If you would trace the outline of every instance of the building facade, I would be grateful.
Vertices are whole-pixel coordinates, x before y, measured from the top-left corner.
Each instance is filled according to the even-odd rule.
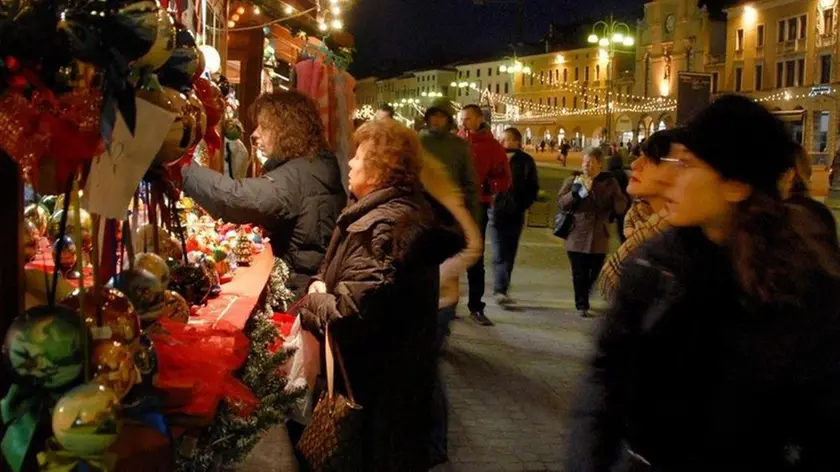
[[[813,165],[830,165],[838,145],[838,103],[836,94],[838,45],[837,36],[837,0],[764,0],[741,4],[727,10],[727,42],[725,68],[725,81],[721,87],[721,91],[747,94],[764,103],[788,124],[791,134],[811,155]]]
[[[641,97],[663,97],[676,100],[677,77],[680,72],[695,72],[710,73],[712,81],[712,94],[720,90],[720,80],[724,75],[726,39],[726,22],[712,20],[705,8],[699,8],[696,0],[656,0],[645,4],[644,17],[638,24],[634,88],[634,95]],[[672,126],[676,119],[675,111],[664,110],[651,113],[643,113],[636,125],[638,137],[648,136],[654,131]]]
[[[357,107],[361,108],[367,105],[375,109],[381,104],[379,101],[379,89],[376,77],[368,77],[357,80],[354,92]]]
[[[455,84],[452,96],[453,100],[464,105],[472,103],[479,104],[485,96],[488,101],[493,97],[512,97],[514,92],[513,77],[509,74],[501,71],[502,66],[509,63],[510,59],[499,59],[491,61],[464,63],[454,65],[458,76],[453,79],[450,85]],[[491,100],[495,113],[503,114],[507,112],[507,108],[503,100]]]

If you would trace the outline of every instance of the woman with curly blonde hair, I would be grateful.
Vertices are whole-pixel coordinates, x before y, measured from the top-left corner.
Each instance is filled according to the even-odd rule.
[[[356,402],[363,407],[364,423],[360,437],[363,471],[425,471],[429,469],[429,430],[431,422],[430,408],[436,361],[435,343],[439,286],[439,265],[463,248],[463,238],[451,213],[425,193],[421,184],[424,162],[416,133],[392,119],[365,124],[356,132],[357,152],[350,162],[349,187],[355,200],[340,216],[323,266],[298,312],[303,328],[323,340],[326,329],[334,346],[338,346]]]
[[[281,259],[289,266],[291,274],[287,284],[292,291],[302,294],[320,266],[338,215],[347,202],[337,158],[329,151],[324,134],[324,128],[315,104],[310,98],[296,91],[281,91],[263,95],[252,105],[251,116],[258,126],[252,136],[253,143],[266,158],[263,176],[238,180],[194,164],[183,169],[184,193],[193,199],[213,216],[232,223],[261,225],[269,232],[274,256]]]

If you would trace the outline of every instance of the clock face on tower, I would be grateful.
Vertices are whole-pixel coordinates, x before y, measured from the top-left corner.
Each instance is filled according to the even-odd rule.
[[[673,14],[669,14],[666,18],[665,23],[665,30],[667,33],[671,33],[674,31],[675,25],[675,17]]]

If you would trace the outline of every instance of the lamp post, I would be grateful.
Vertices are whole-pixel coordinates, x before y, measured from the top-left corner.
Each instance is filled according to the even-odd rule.
[[[593,25],[591,33],[588,38],[589,44],[597,44],[600,48],[599,55],[605,53],[607,58],[607,74],[606,87],[607,91],[606,100],[606,134],[608,143],[612,141],[612,123],[611,110],[612,88],[612,69],[614,56],[616,52],[628,52],[615,48],[624,47],[632,47],[635,43],[634,39],[631,35],[631,29],[627,24],[617,21],[610,15],[609,19],[604,21],[599,21]]]
[[[470,89],[478,92],[479,96],[479,101],[481,101],[483,95],[481,87],[482,87],[482,80],[477,78],[475,82],[468,82],[464,81],[456,82],[452,82],[450,85],[451,87],[459,89]],[[468,92],[468,97],[471,97],[471,92]]]

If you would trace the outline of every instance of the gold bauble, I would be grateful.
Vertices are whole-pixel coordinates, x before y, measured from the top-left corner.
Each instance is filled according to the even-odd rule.
[[[162,164],[166,164],[174,162],[178,160],[185,155],[187,151],[193,144],[195,134],[196,123],[195,116],[189,112],[191,107],[188,97],[174,89],[167,87],[163,87],[164,93],[172,106],[171,110],[176,116],[162,145],[156,156],[155,161]]]
[[[175,31],[174,24],[167,10],[163,8],[159,8],[157,14],[157,29],[156,38],[150,50],[133,64],[134,67],[147,68],[154,70],[159,68],[164,65],[171,56],[175,48]]]
[[[190,113],[195,123],[194,133],[192,145],[194,146],[203,140],[207,126],[207,118],[203,103],[200,100],[192,91],[188,96]]]

